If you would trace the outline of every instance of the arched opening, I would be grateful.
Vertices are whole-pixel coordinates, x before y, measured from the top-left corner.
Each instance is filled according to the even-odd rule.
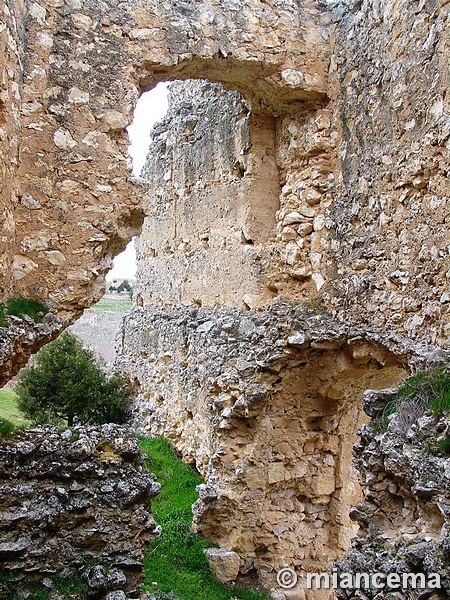
[[[174,303],[218,306],[223,303],[251,308],[267,303],[275,295],[268,287],[263,262],[269,260],[270,249],[275,239],[276,213],[279,208],[280,178],[276,157],[276,121],[273,117],[252,115],[246,100],[237,92],[230,92],[205,80],[172,83],[169,87],[170,104],[168,116],[153,131],[151,148],[141,174],[148,187],[144,194],[146,217],[138,244],[138,280],[137,301],[139,305],[170,305]]]
[[[350,339],[344,328],[338,331],[328,315],[285,303],[275,303],[266,311],[259,312],[226,307],[220,309],[177,306],[170,308],[145,307],[126,318],[119,367],[135,382],[139,393],[134,408],[134,424],[141,433],[169,437],[188,461],[194,462],[208,483],[194,509],[196,526],[203,535],[241,556],[241,576],[256,574],[266,587],[276,587],[276,572],[289,564],[302,576],[307,572],[325,572],[347,551],[355,528],[348,515],[350,508],[362,498],[357,479],[351,465],[351,455],[357,429],[366,421],[361,402],[363,391],[394,386],[407,375],[404,358],[391,352],[362,332],[353,331]]]

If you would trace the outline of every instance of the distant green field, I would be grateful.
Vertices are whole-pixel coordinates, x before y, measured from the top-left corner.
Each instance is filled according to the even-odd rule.
[[[131,300],[126,299],[122,298],[114,298],[107,296],[109,297],[104,297],[97,303],[91,307],[91,309],[109,311],[117,312],[126,311],[132,308],[133,305]]]
[[[16,425],[27,425],[28,423],[27,419],[21,414],[17,406],[17,395],[12,389],[6,388],[2,388],[0,391],[0,417],[4,418],[12,422]]]

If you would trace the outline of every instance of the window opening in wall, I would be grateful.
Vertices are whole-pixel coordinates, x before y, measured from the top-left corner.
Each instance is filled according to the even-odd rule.
[[[154,124],[159,121],[166,115],[168,107],[168,94],[167,83],[163,82],[158,84],[155,88],[141,95],[135,109],[133,122],[128,126],[127,130],[130,140],[129,153],[133,161],[133,172],[138,177],[144,165],[150,143],[150,132]]]

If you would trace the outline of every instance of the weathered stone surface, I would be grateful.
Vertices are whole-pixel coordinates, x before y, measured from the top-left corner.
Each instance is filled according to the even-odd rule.
[[[25,315],[21,318],[13,316],[7,317],[7,326],[0,326],[0,386],[4,385],[11,377],[17,373],[20,368],[26,365],[31,354],[35,352],[45,343],[53,340],[60,334],[64,327],[63,319],[55,318],[52,313],[48,313],[44,318],[42,323],[37,323],[32,319]]]
[[[218,310],[185,306],[161,309],[136,307],[125,318],[116,366],[138,386],[139,394],[134,407],[134,423],[141,433],[166,436],[171,439],[187,461],[194,462],[208,483],[199,489],[200,499],[194,506],[196,527],[208,538],[241,555],[241,574],[255,568],[266,587],[274,586],[276,571],[286,563],[295,566],[301,574],[326,570],[347,548],[355,529],[347,511],[362,496],[350,463],[356,429],[364,423],[361,400],[363,390],[390,387],[406,377],[405,364],[424,365],[432,349],[395,336],[339,324],[328,315],[287,303],[276,303],[263,312],[226,308]],[[302,345],[293,345],[287,341],[299,332],[302,336]]]
[[[264,263],[269,259],[279,195],[279,176],[275,159],[275,119],[251,115],[248,105],[238,93],[225,91],[217,84],[191,81],[171,84],[168,116],[153,130],[153,140],[142,176],[150,185],[145,199],[147,217],[137,246],[138,268],[135,296],[138,304],[171,304],[175,302],[212,305],[228,304],[242,306],[246,301],[256,305],[265,304],[275,295],[268,289]]]
[[[334,28],[320,2],[270,4],[257,0],[237,4],[220,2],[165,4],[151,0],[139,4],[110,2],[82,4],[66,1],[43,0],[29,4],[2,0],[1,11],[6,17],[0,28],[2,90],[0,119],[2,179],[2,218],[0,299],[19,294],[53,302],[60,317],[74,319],[104,293],[104,277],[112,264],[112,259],[141,228],[145,212],[142,184],[131,177],[125,130],[140,92],[163,80],[207,78],[244,93],[253,116],[273,123],[273,116],[326,103],[328,70],[331,53],[330,33]],[[275,191],[270,202],[277,204],[279,195]],[[253,296],[249,305],[257,305]]]
[[[27,3],[2,0],[0,31],[0,151],[1,179],[0,298],[21,294],[49,301],[64,325],[103,293],[104,277],[114,256],[141,227],[145,214],[155,219],[141,248],[141,261],[148,260],[149,236],[155,233],[155,263],[142,267],[142,310],[130,316],[128,342],[141,337],[137,348],[128,348],[125,368],[143,392],[136,409],[147,430],[165,432],[209,477],[218,499],[208,492],[196,508],[199,527],[244,556],[243,570],[255,567],[273,582],[273,570],[294,555],[304,569],[322,570],[347,543],[352,526],[345,511],[359,493],[348,475],[352,437],[361,420],[361,395],[365,388],[392,385],[434,346],[449,348],[450,331],[448,196],[449,129],[449,4],[440,0],[356,2],[328,6],[312,1],[175,2],[89,3],[55,0]],[[204,88],[196,84],[200,102],[188,101],[189,115],[173,106],[174,140],[167,121],[154,140],[171,150],[172,173],[156,169],[153,182],[166,187],[152,203],[143,182],[131,180],[124,131],[139,93],[162,80],[201,79],[217,82],[244,95],[216,93],[227,117],[220,125],[225,141],[214,137],[202,116],[215,123]],[[224,218],[215,237],[195,228],[196,212],[182,211],[191,202],[204,200],[214,225],[221,210],[217,191],[188,189],[206,165],[184,169],[198,157],[223,147],[225,151],[207,169],[211,190],[219,183],[228,204],[233,200],[246,214]],[[172,206],[178,231],[166,236],[175,289],[149,281],[165,274],[158,211],[168,215]],[[153,303],[170,306],[183,300],[195,306],[226,303],[262,314],[208,312],[155,312]],[[242,505],[266,516],[255,541],[252,531],[233,541],[220,525],[233,515],[245,533],[250,520]],[[315,325],[306,325],[269,304],[275,296],[305,304]],[[258,240],[251,228],[253,217],[268,206],[279,208],[261,220],[265,234]],[[55,333],[41,329],[17,361]],[[12,354],[4,357],[3,379],[9,378],[17,367]],[[424,481],[416,493],[431,498],[436,488]],[[331,316],[321,329],[320,316],[326,308]],[[229,131],[241,135],[233,149]],[[231,268],[230,284],[221,274]],[[233,191],[225,189],[231,172]],[[295,437],[301,444],[281,445]],[[195,132],[204,132],[205,148]],[[239,263],[246,249],[250,260]],[[154,330],[145,323],[154,318]]]
[[[278,178],[270,179],[270,206],[279,205],[273,229],[275,248],[266,247],[270,265],[254,254],[268,280],[263,295],[248,293],[244,304],[257,309],[275,294],[296,301],[318,296],[344,320],[371,322],[432,343],[445,343],[449,336],[449,305],[446,285],[449,259],[447,226],[448,98],[448,71],[444,62],[448,47],[448,4],[425,2],[418,16],[408,1],[394,7],[385,2],[324,7],[320,2],[268,2],[163,4],[159,2],[83,4],[62,1],[25,4],[3,0],[0,42],[2,46],[1,157],[3,179],[0,298],[19,293],[55,302],[59,316],[73,318],[103,293],[105,275],[113,257],[140,228],[148,205],[141,187],[132,184],[124,126],[128,123],[139,92],[164,79],[209,78],[242,93],[249,105],[248,124],[257,123],[252,140],[254,182],[264,180],[267,136],[260,140],[257,134],[261,118],[274,140],[268,158],[275,157]],[[261,207],[256,192],[250,203],[250,214],[255,217]],[[260,198],[267,204],[267,180],[260,188]],[[248,231],[235,232],[248,243]]]
[[[364,491],[364,498],[351,512],[351,518],[359,524],[358,536],[353,539],[351,548],[338,566],[341,571],[347,573],[423,573],[427,579],[433,572],[440,575],[441,588],[435,591],[435,599],[447,598],[450,592],[450,572],[448,564],[448,539],[450,512],[449,460],[447,455],[439,449],[439,440],[446,439],[449,426],[448,416],[439,418],[421,410],[411,422],[411,410],[407,407],[401,407],[388,424],[387,430],[376,433],[371,426],[364,425],[354,451],[356,464]],[[390,598],[393,591],[372,589],[364,590],[365,598]],[[338,598],[359,598],[354,589],[336,591]],[[411,589],[395,591],[397,599],[411,598]],[[380,406],[385,400],[386,395],[382,390],[379,401]],[[374,403],[376,394],[372,392]]]
[[[340,70],[341,144],[342,173],[338,196],[328,212],[337,271],[331,296],[340,297],[338,304],[348,319],[359,312],[362,318],[381,328],[403,332],[410,337],[448,345],[448,323],[450,306],[444,295],[449,286],[448,248],[450,241],[448,200],[450,191],[448,179],[449,149],[449,73],[446,63],[449,45],[449,5],[445,2],[424,2],[419,7],[407,1],[393,3],[382,1],[358,4],[341,20],[337,44],[338,61],[343,65]]]
[[[2,574],[13,573],[19,590],[21,585],[60,573],[82,575],[88,585],[89,597],[104,598],[107,593],[115,594],[114,598],[137,597],[142,579],[143,559],[149,540],[159,535],[160,531],[150,514],[150,499],[158,493],[160,487],[153,475],[142,469],[143,458],[136,438],[128,428],[115,425],[106,425],[99,427],[77,427],[60,433],[56,428],[43,428],[15,433],[11,440],[2,440],[0,447],[0,558]],[[88,568],[93,561],[101,564]]]
[[[205,553],[212,571],[218,580],[224,583],[234,582],[238,576],[240,568],[240,558],[238,554],[234,552],[221,548],[211,548],[205,550]]]

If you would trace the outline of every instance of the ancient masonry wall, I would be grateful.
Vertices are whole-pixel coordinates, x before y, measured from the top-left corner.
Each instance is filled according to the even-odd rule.
[[[143,458],[136,438],[129,428],[109,424],[99,427],[80,427],[62,432],[50,427],[14,433],[9,439],[4,437],[0,445],[0,529],[1,533],[0,556],[3,577],[11,576],[16,587],[13,592],[25,591],[27,585],[57,576],[79,576],[85,580],[89,598],[114,598],[138,597],[143,577],[143,559],[149,540],[159,536],[161,530],[150,515],[150,499],[158,493],[160,487],[153,475],[142,469]]]
[[[148,215],[139,244],[138,305],[124,322],[118,365],[134,382],[139,392],[135,408],[135,423],[142,431],[169,436],[181,452],[201,470],[208,483],[195,510],[197,527],[206,535],[241,555],[241,575],[255,570],[265,586],[274,586],[276,569],[288,564],[301,573],[326,570],[344,553],[355,530],[347,514],[362,493],[349,461],[357,429],[367,418],[362,412],[361,399],[364,389],[394,386],[410,371],[427,365],[426,354],[439,361],[447,356],[436,348],[448,348],[449,299],[448,164],[449,111],[447,94],[448,4],[364,3],[325,15],[339,25],[337,37],[332,37],[327,101],[306,103],[265,122],[266,136],[257,137],[244,99],[206,83],[183,83],[173,87],[168,117],[156,130],[143,176],[149,182]],[[264,215],[261,239],[249,232],[248,215],[258,215],[259,208]],[[284,596],[303,599],[303,591],[294,590]],[[272,184],[252,187],[255,176]],[[278,197],[268,204],[268,189]],[[278,297],[292,301],[292,305],[279,304]],[[226,211],[231,196],[235,199],[232,210]],[[231,532],[223,523],[237,524]]]
[[[339,32],[329,64],[328,102],[310,102],[257,124],[252,113],[245,116],[245,99],[236,107],[236,96],[196,85],[178,87],[173,93],[171,113],[154,134],[155,143],[143,175],[150,183],[150,192],[146,197],[146,210],[151,216],[144,225],[139,275],[143,303],[167,304],[186,303],[264,307],[278,296],[296,301],[316,298],[340,320],[371,324],[446,347],[449,339],[449,302],[448,160],[448,70],[444,64],[448,45],[448,5],[428,4],[419,9],[407,3],[401,6],[364,4],[360,9],[339,14]],[[224,193],[234,197],[233,210],[226,198],[220,205]],[[167,289],[166,276],[170,272],[174,289]],[[222,286],[219,270],[227,283]],[[211,221],[217,224],[211,233]]]
[[[133,380],[139,393],[134,409],[135,424],[142,433],[169,437],[187,460],[195,463],[208,482],[200,491],[200,500],[195,507],[196,526],[206,537],[241,555],[241,574],[256,572],[264,586],[275,587],[276,571],[284,565],[292,565],[301,574],[325,570],[348,548],[354,528],[348,517],[349,508],[362,496],[350,463],[351,451],[357,427],[363,423],[361,397],[365,388],[394,386],[406,373],[404,365],[416,361],[421,364],[426,354],[426,347],[409,348],[393,337],[380,338],[375,331],[362,331],[337,324],[327,315],[286,303],[277,303],[261,314],[230,308],[216,310],[181,306],[170,309],[137,308],[125,319],[120,349],[123,354],[116,365]]]
[[[0,0],[4,20],[0,26],[2,87],[0,103],[2,190],[0,254],[2,273],[0,300],[19,293],[46,301],[55,315],[42,330],[13,321],[0,330],[2,377],[5,381],[22,365],[26,355],[59,331],[102,294],[111,259],[141,227],[145,214],[149,216],[140,245],[140,290],[122,336],[122,367],[141,389],[135,413],[145,430],[168,434],[211,481],[198,506],[197,526],[225,545],[241,549],[242,572],[256,569],[261,580],[270,585],[275,579],[267,558],[270,551],[278,562],[326,567],[344,549],[352,530],[345,511],[360,493],[349,471],[350,444],[363,417],[358,399],[367,386],[393,385],[433,350],[448,347],[450,336],[448,170],[450,123],[448,98],[449,4],[444,0],[353,2],[329,6],[316,1],[171,2],[120,3],[53,0],[25,3]],[[187,103],[172,113],[173,135],[166,122],[155,134],[154,168],[145,181],[132,182],[125,131],[139,93],[162,80],[207,79],[235,92],[230,97],[202,86],[177,88]],[[265,513],[260,537],[248,520],[242,499]],[[224,110],[218,133],[213,133],[211,95]],[[242,526],[232,537],[219,527],[224,518]],[[158,150],[169,155],[169,169],[158,163]],[[243,450],[253,448],[255,462],[245,461]],[[160,283],[169,271],[177,286]]]
[[[143,188],[131,176],[125,128],[130,122],[139,93],[154,86],[158,81],[206,77],[244,93],[255,115],[280,115],[293,106],[325,101],[327,90],[327,79],[330,51],[330,20],[321,4],[311,0],[299,6],[294,0],[272,6],[260,0],[248,0],[238,5],[220,3],[161,3],[155,0],[137,3],[89,2],[81,4],[73,0],[44,0],[24,5],[1,1],[6,27],[1,26],[3,82],[2,99],[2,167],[5,172],[2,212],[5,225],[1,240],[2,284],[0,300],[18,294],[45,301],[57,316],[70,322],[104,293],[104,276],[111,267],[112,259],[141,228],[144,215]]]
[[[191,81],[173,83],[170,90],[169,114],[153,133],[152,149],[141,175],[150,184],[145,199],[147,217],[138,244],[138,266],[136,300],[138,304],[169,305],[174,303],[219,306],[225,304],[254,306],[269,302],[273,295],[264,283],[265,277],[263,262],[271,245],[279,199],[279,177],[275,159],[275,139],[274,118],[269,116],[253,116],[242,96],[236,92],[227,92],[218,84]]]
[[[450,303],[449,288],[450,269],[449,188],[450,114],[448,55],[449,45],[449,3],[435,0],[423,2],[364,2],[359,10],[351,13],[343,20],[339,35],[337,59],[340,64],[340,113],[342,132],[340,151],[342,174],[336,200],[330,210],[332,239],[330,247],[334,254],[336,269],[335,285],[341,298],[338,309],[347,318],[359,312],[364,320],[386,330],[394,329],[412,338],[423,339],[448,347]]]
[[[419,573],[425,575],[425,585],[432,581],[431,574],[440,575],[439,586],[429,590],[433,599],[439,600],[447,598],[450,592],[449,551],[450,461],[444,448],[448,435],[448,416],[439,417],[430,413],[421,416],[417,409],[417,399],[405,404],[391,419],[386,429],[364,426],[354,450],[355,462],[361,481],[365,481],[364,499],[351,510],[351,517],[359,526],[358,536],[354,538],[347,554],[337,567],[344,573],[397,573],[401,578],[403,573]],[[395,390],[387,390],[382,393],[367,393],[363,401],[367,414],[376,419],[380,419],[386,406],[395,396]],[[355,590],[338,590],[337,597],[344,600],[357,598]],[[375,598],[380,592],[372,587],[365,592],[367,599]],[[402,600],[410,597],[411,590],[400,590],[395,594]]]
[[[13,262],[15,235],[15,227],[14,212],[16,203],[14,179],[18,164],[18,153],[20,134],[20,121],[21,101],[20,86],[23,75],[23,65],[25,49],[23,42],[25,14],[25,3],[19,2],[2,2],[0,6],[2,21],[0,25],[0,72],[1,76],[0,113],[0,228],[1,233],[0,242],[2,250],[0,254],[0,297],[9,294],[12,288],[12,271],[11,266]]]

